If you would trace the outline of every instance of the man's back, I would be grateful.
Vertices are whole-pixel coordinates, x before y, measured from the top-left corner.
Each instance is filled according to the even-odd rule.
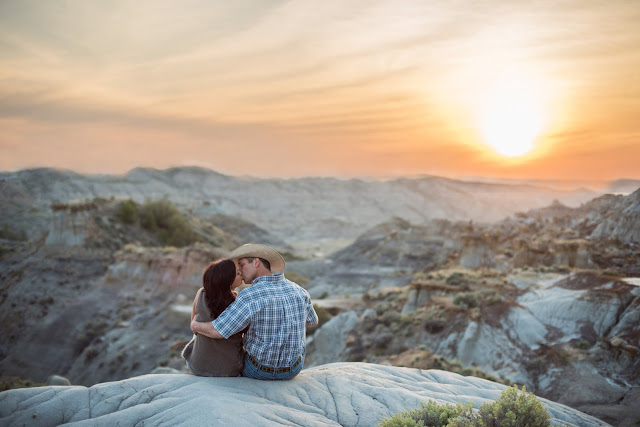
[[[236,300],[212,323],[216,330],[226,337],[249,326],[249,330],[245,333],[244,344],[248,354],[261,364],[273,367],[289,366],[305,353],[305,326],[317,323],[317,316],[313,308],[308,292],[296,284],[284,278],[283,273],[258,277],[250,287],[240,292]]]

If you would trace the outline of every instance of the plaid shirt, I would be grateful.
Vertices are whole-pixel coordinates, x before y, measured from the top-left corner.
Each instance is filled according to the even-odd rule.
[[[295,283],[287,279],[281,274],[261,276],[255,279],[252,286],[241,291],[234,302],[228,306],[222,314],[211,323],[225,339],[249,326],[244,336],[244,348],[261,364],[272,367],[290,367],[300,356],[305,354],[305,326],[315,324],[318,320],[308,292]]]

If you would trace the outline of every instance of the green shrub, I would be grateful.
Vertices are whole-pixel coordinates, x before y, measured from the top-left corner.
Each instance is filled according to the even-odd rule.
[[[0,238],[13,241],[27,241],[27,236],[24,230],[18,232],[14,231],[9,228],[8,224],[4,224],[0,231]]]
[[[453,272],[452,274],[448,276],[446,280],[446,284],[453,286],[459,286],[467,283],[468,281],[468,276],[463,273],[459,272]]]
[[[384,312],[381,317],[381,322],[388,326],[399,323],[401,321],[401,317],[402,317],[400,313],[391,309],[389,310]]]
[[[613,269],[606,269],[602,271],[602,275],[609,276],[619,277],[623,275],[617,270]]]
[[[412,427],[416,426],[453,427],[543,427],[550,426],[550,416],[542,403],[532,393],[527,393],[525,386],[520,391],[517,386],[505,388],[500,399],[491,403],[486,403],[482,405],[477,413],[473,412],[473,402],[466,404],[459,403],[455,406],[450,404],[438,405],[434,400],[427,403],[421,403],[421,409],[414,409],[397,414],[389,419],[384,419],[380,422],[379,427]]]
[[[130,199],[125,201],[120,204],[118,209],[117,216],[123,223],[128,224],[134,224],[138,219],[138,205],[132,200]]]
[[[501,295],[497,292],[493,290],[483,290],[481,291],[460,293],[455,296],[453,301],[454,305],[467,309],[470,309],[482,306],[490,305],[498,303],[502,301]]]
[[[10,254],[14,252],[15,248],[11,246],[4,245],[0,245],[0,259],[1,259]]]
[[[550,417],[543,404],[537,399],[535,395],[526,392],[525,385],[520,392],[517,386],[513,386],[504,390],[501,395],[501,399],[492,403],[482,405],[479,410],[478,417],[482,421],[484,426],[489,427],[541,427],[550,425]]]
[[[578,341],[572,342],[573,347],[577,348],[578,349],[587,350],[591,348],[593,346],[592,345],[589,341],[585,340],[580,340]]]
[[[45,386],[48,384],[41,382],[37,382],[17,376],[0,376],[0,392],[13,389],[21,388],[36,387]]]
[[[195,234],[190,225],[182,216],[174,215],[169,220],[166,226],[165,225],[159,226],[161,229],[159,234],[164,244],[179,247],[187,246],[195,241]]]
[[[426,403],[421,403],[421,409],[417,409],[406,411],[396,415],[389,419],[383,419],[379,425],[381,427],[415,427],[419,426],[438,427],[443,427],[452,425],[461,426],[465,424],[452,424],[453,420],[466,415],[470,418],[472,414],[473,403],[465,405],[459,402],[456,406],[449,404],[439,405],[432,400]]]
[[[479,302],[476,293],[466,292],[468,293],[460,293],[455,296],[453,300],[454,305],[467,309],[474,308],[479,306]]]
[[[150,231],[154,231],[159,228],[162,229],[168,229],[172,218],[180,215],[179,210],[174,206],[172,202],[166,199],[161,199],[159,200],[147,200],[139,209],[139,213],[140,223],[142,227]]]
[[[156,232],[165,245],[180,247],[186,246],[196,241],[196,234],[189,223],[171,201],[165,199],[148,201],[141,205],[138,211],[138,217],[140,221],[140,225],[147,230],[152,232]]]
[[[146,209],[140,211],[139,215],[140,225],[145,229],[149,231],[155,231],[157,228],[155,216],[151,210]]]
[[[487,290],[481,292],[482,299],[484,304],[491,305],[498,303],[502,301],[502,297],[499,292],[498,292],[494,290]]]
[[[380,316],[387,312],[391,309],[391,305],[386,301],[382,301],[375,306],[375,310],[377,315]]]

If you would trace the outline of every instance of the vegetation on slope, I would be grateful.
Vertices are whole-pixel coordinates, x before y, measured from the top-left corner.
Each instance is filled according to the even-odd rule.
[[[500,399],[491,403],[484,403],[477,412],[473,412],[473,403],[463,404],[459,403],[455,406],[450,404],[439,405],[431,400],[427,403],[422,403],[421,408],[402,412],[389,419],[383,419],[379,425],[381,427],[416,427],[420,426],[447,427],[541,427],[550,426],[550,416],[542,403],[532,394],[527,392],[524,386],[521,391],[516,386],[505,389],[502,393]]]
[[[218,227],[187,212],[183,212],[170,201],[166,199],[150,199],[141,204],[129,199],[118,203],[112,217],[116,220],[117,224],[112,221],[102,222],[102,228],[120,231],[122,243],[132,243],[136,241],[146,246],[163,246],[184,247],[198,242],[207,243],[216,247],[230,248],[235,242],[233,237],[229,236]]]

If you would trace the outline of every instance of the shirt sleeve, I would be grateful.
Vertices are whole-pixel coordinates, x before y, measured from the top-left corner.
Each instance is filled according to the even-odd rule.
[[[249,326],[252,313],[250,306],[246,298],[241,298],[242,292],[233,303],[231,303],[218,317],[211,322],[213,326],[225,339],[243,330]]]
[[[307,307],[306,305],[307,312],[306,321],[306,325],[309,326],[315,325],[318,321],[318,317],[313,306],[310,296],[309,296],[307,292],[306,299]]]

